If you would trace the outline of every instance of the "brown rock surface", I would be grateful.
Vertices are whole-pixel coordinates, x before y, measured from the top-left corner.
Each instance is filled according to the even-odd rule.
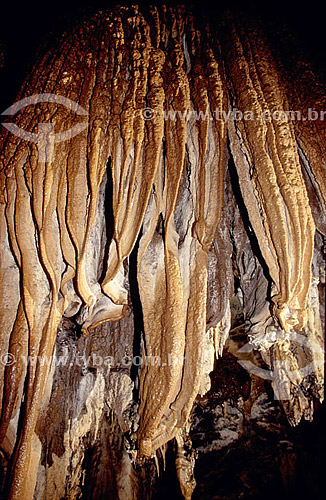
[[[269,405],[263,379],[268,381],[292,426],[313,418],[314,403],[323,400],[324,368],[324,289],[325,181],[324,122],[291,122],[283,114],[294,106],[304,112],[307,106],[323,108],[326,93],[310,69],[305,69],[299,89],[275,57],[259,23],[225,15],[219,25],[210,24],[184,7],[119,7],[81,22],[38,62],[26,80],[16,101],[38,94],[49,96],[5,119],[43,140],[44,155],[39,144],[2,128],[0,139],[0,300],[1,360],[8,353],[7,363],[0,364],[1,410],[0,438],[3,490],[9,499],[150,498],[171,446],[182,496],[190,500],[196,483],[194,477],[195,453],[190,440],[192,418],[211,394],[209,375],[226,344],[226,359],[235,365],[232,386],[216,409],[218,437],[216,443],[199,445],[211,452],[242,438],[245,419],[257,420]],[[296,458],[290,447],[278,453],[283,481],[292,473]],[[86,124],[74,138],[64,133],[82,123]],[[52,122],[57,139],[38,124]],[[242,483],[250,489],[252,479],[243,471]],[[280,119],[264,119],[274,113],[280,113]],[[236,108],[242,117],[235,117],[231,108]]]

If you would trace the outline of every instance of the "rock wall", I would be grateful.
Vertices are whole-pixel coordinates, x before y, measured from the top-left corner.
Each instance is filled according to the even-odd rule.
[[[323,400],[324,367],[324,284],[325,188],[324,121],[286,119],[286,111],[322,110],[326,93],[308,65],[283,67],[258,21],[225,14],[216,25],[194,15],[187,7],[149,7],[119,7],[81,22],[35,65],[2,127],[0,193],[1,210],[0,345],[7,362],[0,365],[2,483],[5,496],[11,499],[151,498],[171,447],[181,494],[189,500],[196,486],[194,472],[196,453],[189,437],[200,399],[208,397],[215,360],[225,354],[237,358],[246,376],[245,385],[234,389],[237,405],[212,408],[220,438],[205,447],[210,452],[239,438],[244,418],[259,419],[265,410],[266,390],[260,380],[267,380],[292,426],[313,418],[314,402]],[[294,76],[304,67],[303,79],[298,83]]]

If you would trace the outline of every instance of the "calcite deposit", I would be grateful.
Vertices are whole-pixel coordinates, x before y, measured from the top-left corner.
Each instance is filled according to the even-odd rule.
[[[1,131],[0,196],[1,273],[0,278],[0,347],[9,362],[0,365],[1,443],[5,475],[3,488],[9,499],[92,498],[86,484],[94,475],[94,467],[88,466],[88,450],[92,450],[102,482],[103,498],[146,498],[144,474],[149,471],[149,461],[155,459],[160,470],[168,443],[175,438],[177,473],[184,499],[190,499],[196,484],[193,474],[195,456],[189,439],[190,417],[196,396],[208,392],[215,358],[220,357],[230,329],[241,327],[251,345],[265,362],[264,372],[292,425],[313,417],[313,401],[323,400],[323,340],[324,311],[321,288],[324,281],[323,240],[325,233],[326,176],[325,121],[289,121],[284,113],[294,108],[304,114],[308,107],[322,110],[326,94],[307,63],[287,72],[277,60],[259,22],[225,14],[216,25],[194,15],[185,7],[147,7],[119,7],[81,22],[36,64],[17,97],[17,102],[32,95],[63,96],[70,104],[63,105],[48,97],[5,118]],[[106,439],[103,456],[116,465],[106,477],[97,442]],[[8,123],[39,136],[37,143],[7,129]],[[63,133],[81,123],[85,125],[77,135],[69,137]],[[42,123],[52,123],[57,139],[41,127]],[[244,324],[236,323],[236,307],[242,311]],[[295,81],[295,71],[304,72],[300,82]],[[79,115],[71,101],[86,111]],[[241,365],[253,372],[253,362]],[[66,352],[68,362],[57,363]],[[76,364],[77,353],[86,365]],[[41,155],[40,140],[46,154]]]

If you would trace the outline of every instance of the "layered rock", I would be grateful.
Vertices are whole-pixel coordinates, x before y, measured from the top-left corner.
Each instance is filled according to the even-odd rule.
[[[154,7],[142,10],[120,7],[81,23],[38,63],[22,87],[18,100],[37,94],[44,96],[28,109],[21,109],[12,120],[16,126],[38,136],[18,136],[3,129],[1,139],[1,353],[9,353],[7,367],[1,366],[2,404],[0,438],[6,462],[10,461],[6,482],[9,499],[46,498],[78,498],[84,487],[82,477],[87,447],[97,456],[96,439],[118,431],[126,450],[118,456],[111,494],[126,498],[145,498],[134,472],[147,459],[164,455],[168,441],[177,439],[176,465],[183,495],[190,499],[195,485],[193,476],[194,458],[188,438],[190,414],[197,395],[207,393],[215,356],[221,356],[234,316],[235,300],[239,302],[251,346],[260,351],[276,394],[292,424],[313,417],[313,398],[323,400],[323,341],[319,283],[323,280],[322,247],[325,168],[323,150],[324,125],[295,125],[283,115],[295,104],[304,109],[305,97],[285,80],[260,27],[225,15],[219,28],[193,16],[186,8]],[[97,341],[103,334],[115,337],[104,342],[102,356],[113,356],[115,369],[86,365],[83,379],[78,371],[76,387],[72,389],[70,368],[58,369],[58,334],[69,317],[74,326],[66,326],[66,332],[79,326],[90,352],[99,353]],[[48,458],[50,438],[45,427],[62,400],[65,376],[70,389],[76,396],[76,410],[69,404],[69,419],[61,415],[62,429],[52,429],[57,439],[53,449],[57,458]],[[142,367],[121,365],[123,356],[136,357],[142,358]],[[55,135],[39,125],[51,121]],[[236,200],[232,194],[232,182],[240,185]],[[323,103],[324,96],[318,86],[317,101]],[[234,107],[242,114],[240,120],[231,112]],[[235,273],[241,288],[233,288]],[[78,135],[66,134],[80,126]],[[301,84],[309,86],[310,73]]]

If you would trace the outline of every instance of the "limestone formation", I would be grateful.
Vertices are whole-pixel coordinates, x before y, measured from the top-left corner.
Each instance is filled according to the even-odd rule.
[[[121,498],[142,498],[136,469],[150,459],[164,456],[167,443],[175,438],[177,472],[184,497],[190,500],[195,484],[193,473],[195,457],[189,442],[190,415],[197,395],[207,393],[215,356],[221,356],[233,321],[236,299],[244,313],[245,333],[273,374],[272,385],[292,425],[313,417],[313,400],[323,400],[323,341],[324,306],[320,307],[319,284],[323,282],[322,237],[325,233],[325,122],[293,122],[281,114],[291,109],[322,108],[326,94],[307,65],[299,89],[277,62],[259,23],[225,15],[218,26],[197,18],[186,7],[119,7],[82,22],[36,64],[17,97],[17,102],[35,94],[63,96],[87,111],[78,115],[73,104],[67,107],[48,99],[23,109],[5,120],[30,133],[41,134],[40,123],[53,123],[55,134],[61,134],[81,123],[86,125],[76,136],[53,143],[53,135],[44,133],[45,157],[41,156],[39,144],[1,128],[0,210],[1,247],[0,304],[1,351],[15,361],[0,366],[1,448],[9,466],[4,487],[10,499],[80,498],[85,445],[95,447],[97,437],[119,428],[127,450],[119,458],[122,467],[115,480]],[[70,332],[80,326],[84,339],[71,336],[67,348],[68,360],[82,345],[89,355],[142,356],[143,365],[114,368],[109,364],[96,367],[76,384],[80,412],[72,413],[61,430],[52,429],[57,441],[49,467],[46,422],[64,399],[63,380],[73,380],[71,368],[58,367],[59,339],[64,324]],[[232,193],[232,181],[241,187],[236,202]],[[233,288],[236,270],[242,296]],[[104,413],[111,423],[100,428]],[[278,112],[281,119],[266,119]],[[228,163],[234,162],[235,168],[230,174]]]

